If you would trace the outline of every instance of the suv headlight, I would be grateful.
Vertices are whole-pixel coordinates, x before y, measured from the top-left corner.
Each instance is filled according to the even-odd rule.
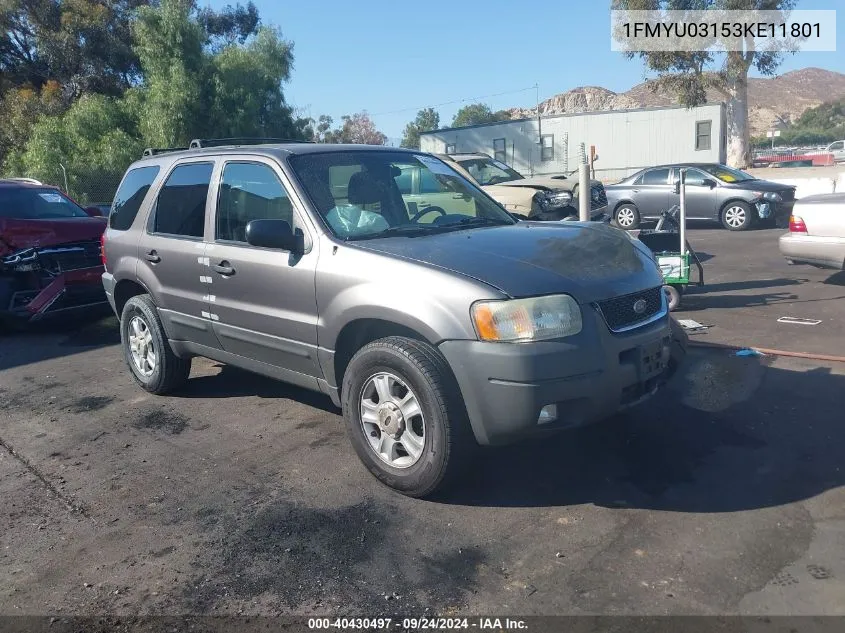
[[[581,308],[572,296],[563,294],[521,299],[497,301],[484,301],[473,304],[471,314],[478,338],[483,341],[510,342],[524,342],[546,340],[574,335],[582,330]]]
[[[764,200],[771,202],[782,202],[782,196],[775,192],[754,192],[758,195]]]

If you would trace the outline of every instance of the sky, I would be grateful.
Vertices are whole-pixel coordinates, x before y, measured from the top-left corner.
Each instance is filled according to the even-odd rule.
[[[319,0],[315,1],[255,0],[263,23],[279,26],[285,38],[294,42],[294,67],[290,82],[284,86],[285,99],[303,116],[331,115],[337,123],[342,115],[367,110],[380,130],[397,144],[404,128],[422,107],[436,106],[442,125],[449,125],[456,110],[467,103],[482,101],[495,109],[536,106],[538,85],[541,100],[579,86],[599,86],[621,93],[647,78],[643,64],[610,50],[610,0],[485,0],[420,0],[408,2],[401,0]],[[806,52],[787,56],[778,73],[814,66],[845,73],[845,0],[799,0],[797,9],[842,9],[837,17],[837,53]],[[237,0],[199,0],[202,4],[218,9]]]

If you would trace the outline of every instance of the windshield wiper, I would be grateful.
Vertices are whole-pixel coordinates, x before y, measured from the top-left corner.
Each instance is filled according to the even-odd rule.
[[[436,225],[442,228],[445,228],[459,226],[464,227],[472,225],[477,226],[502,226],[514,224],[503,219],[490,218],[486,217],[466,217],[459,220],[452,222]]]
[[[379,232],[357,235],[352,235],[345,238],[348,241],[352,240],[375,239],[396,235],[400,235],[410,237],[427,234],[432,232],[439,227],[435,225],[407,224],[403,224],[390,227]]]

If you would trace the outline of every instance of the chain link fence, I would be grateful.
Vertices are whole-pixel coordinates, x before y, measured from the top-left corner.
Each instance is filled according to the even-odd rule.
[[[111,204],[122,177],[129,164],[110,166],[108,170],[91,168],[83,169],[59,163],[51,166],[46,166],[28,173],[4,173],[2,177],[22,177],[34,179],[46,185],[54,186],[62,190],[82,206],[97,204]]]

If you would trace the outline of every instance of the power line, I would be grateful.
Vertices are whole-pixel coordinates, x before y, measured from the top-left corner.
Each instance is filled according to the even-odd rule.
[[[385,115],[396,114],[411,111],[418,111],[427,108],[433,108],[471,101],[476,101],[489,98],[511,94],[514,94],[536,89],[536,84],[527,88],[468,98],[454,100],[440,103],[421,106],[410,107],[391,111],[387,111],[375,113],[370,113],[371,117]]]

